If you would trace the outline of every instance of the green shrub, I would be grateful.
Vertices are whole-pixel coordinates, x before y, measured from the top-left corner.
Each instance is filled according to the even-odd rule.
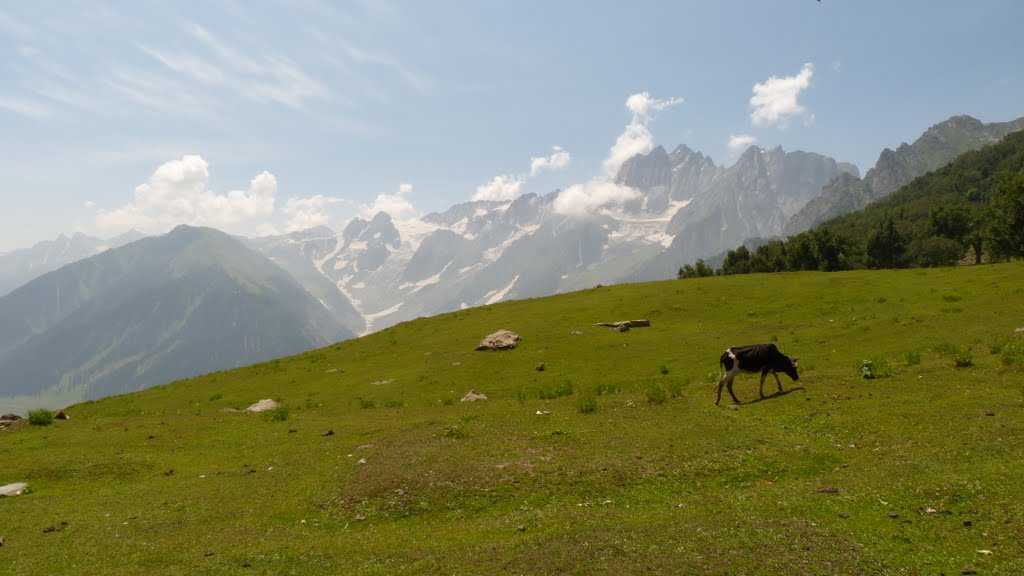
[[[892,367],[885,358],[874,358],[876,359],[863,360],[861,364],[860,370],[862,378],[867,379],[874,379],[891,377],[893,373]]]
[[[52,424],[54,419],[54,414],[52,411],[44,409],[37,409],[29,412],[29,424],[36,426],[47,426]]]
[[[967,368],[974,365],[973,354],[968,347],[957,352],[954,356],[954,366],[957,368]]]
[[[580,413],[585,414],[589,414],[595,412],[597,409],[597,401],[595,396],[588,394],[579,397],[577,401],[577,408]]]
[[[909,366],[915,366],[921,364],[921,354],[916,351],[910,351],[906,353],[905,358],[906,364]]]
[[[372,409],[376,407],[375,400],[362,398],[358,398],[359,405],[361,409]]]
[[[270,421],[277,422],[282,422],[288,420],[289,416],[289,409],[285,406],[280,406],[276,408],[265,413],[267,417]]]
[[[573,386],[571,381],[567,380],[562,383],[549,387],[541,388],[538,395],[540,399],[548,400],[555,399],[565,396],[569,396],[573,394]]]
[[[671,398],[681,398],[684,385],[684,381],[680,380],[672,380],[667,385],[667,391]]]
[[[648,403],[658,405],[663,403],[667,400],[668,395],[664,387],[657,383],[650,383],[645,390]]]
[[[1006,342],[1001,348],[1000,353],[1001,361],[1005,366],[1024,365],[1024,336],[1018,336]]]

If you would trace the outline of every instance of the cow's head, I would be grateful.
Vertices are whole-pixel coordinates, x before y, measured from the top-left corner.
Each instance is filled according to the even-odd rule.
[[[792,358],[786,357],[787,365],[785,369],[785,373],[793,380],[795,381],[799,380],[799,377],[797,369],[798,365],[798,358]]]

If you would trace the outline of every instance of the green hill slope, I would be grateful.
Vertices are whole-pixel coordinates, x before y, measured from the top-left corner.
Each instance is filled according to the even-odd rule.
[[[1006,343],[1024,323],[1024,265],[1003,264],[950,269],[749,275],[599,288],[545,299],[512,302],[420,320],[304,355],[75,406],[68,421],[0,433],[0,483],[27,481],[32,493],[0,500],[0,574],[814,574],[957,574],[969,566],[986,575],[1024,573],[1024,374]],[[801,361],[802,377],[787,393],[732,409],[712,405],[718,357],[726,346],[773,340]],[[502,353],[473,352],[481,337],[503,327],[523,335],[519,349]],[[263,398],[279,398],[288,409],[275,417],[233,412]],[[591,326],[594,322],[649,317],[653,326],[623,333]],[[735,387],[741,400],[755,400],[757,377],[742,376]],[[860,378],[864,358],[892,376],[872,380]],[[458,402],[471,388],[490,396],[485,402]],[[593,399],[596,412],[580,412]]]

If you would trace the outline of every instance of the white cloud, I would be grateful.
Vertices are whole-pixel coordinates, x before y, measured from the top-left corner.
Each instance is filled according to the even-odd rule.
[[[772,76],[762,83],[757,83],[752,87],[753,95],[750,100],[751,116],[752,123],[756,126],[771,126],[779,124],[785,125],[786,120],[793,116],[806,114],[806,110],[798,101],[799,93],[810,86],[811,81],[814,71],[813,63],[806,63],[796,76],[778,77]]]
[[[614,178],[625,161],[638,154],[646,154],[654,148],[653,137],[647,126],[657,112],[665,110],[684,102],[681,97],[673,97],[665,99],[654,98],[646,91],[629,96],[625,104],[632,114],[631,120],[610,150],[608,156],[603,163],[605,175],[609,178]]]
[[[553,207],[556,213],[569,216],[582,217],[596,212],[601,209],[612,205],[621,204],[639,197],[639,192],[634,189],[601,179],[594,179],[585,183],[572,185],[560,193],[554,202]]]
[[[738,155],[757,142],[757,138],[748,134],[741,134],[739,135],[730,135],[728,142],[728,147],[731,154]]]
[[[96,208],[96,204],[93,200],[88,200],[83,203],[83,207],[89,210],[95,209]]]
[[[525,181],[525,177],[521,175],[499,175],[494,177],[491,181],[478,187],[476,193],[472,196],[472,200],[477,201],[506,201],[511,200],[518,196],[522,186]]]
[[[552,155],[531,158],[531,164],[530,175],[532,178],[544,170],[557,171],[565,168],[570,164],[571,160],[570,153],[558,146],[552,146]]]
[[[309,197],[288,199],[284,208],[284,213],[287,218],[286,231],[290,232],[328,225],[332,219],[329,212],[332,205],[344,203],[343,199],[322,195]]]
[[[368,219],[380,212],[386,212],[393,218],[397,220],[404,220],[417,216],[418,212],[407,196],[411,194],[413,190],[413,185],[408,183],[400,183],[397,194],[379,194],[371,204],[360,206],[359,211],[361,216]]]
[[[234,190],[219,194],[209,189],[209,164],[199,155],[187,155],[179,159],[164,163],[150,176],[147,182],[136,187],[133,201],[116,209],[108,210],[100,209],[96,216],[96,227],[105,233],[122,232],[134,228],[145,232],[160,233],[180,224],[211,226],[235,233],[259,232],[264,233],[271,229],[265,220],[273,215],[278,182],[271,173],[264,171],[253,178],[247,190]]]

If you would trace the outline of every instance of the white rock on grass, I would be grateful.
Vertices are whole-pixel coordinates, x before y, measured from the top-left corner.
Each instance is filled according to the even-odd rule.
[[[28,487],[26,483],[19,482],[1,486],[0,487],[0,497],[17,496],[23,494]]]
[[[500,330],[485,337],[476,348],[477,351],[498,350],[507,350],[515,348],[522,338],[516,333],[508,330]]]
[[[258,413],[270,411],[277,408],[281,405],[272,399],[264,399],[246,408],[246,412]]]
[[[475,390],[470,390],[461,400],[461,402],[468,402],[485,401],[489,399],[485,394],[476,392]]]

